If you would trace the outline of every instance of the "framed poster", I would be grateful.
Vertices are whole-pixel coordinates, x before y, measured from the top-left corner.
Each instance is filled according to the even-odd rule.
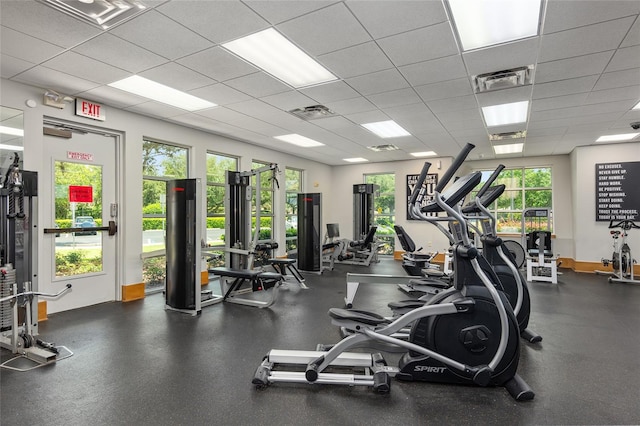
[[[425,189],[425,195],[421,202],[421,207],[427,204],[429,201],[434,199],[435,192],[435,188],[438,182],[438,174],[427,174],[426,178],[423,184],[423,188]],[[417,184],[419,178],[419,174],[413,174],[411,175],[407,175],[407,220],[417,220],[409,216],[409,201],[414,190]],[[437,216],[437,214],[432,213],[428,213],[429,216]]]
[[[640,220],[640,189],[640,161],[634,162],[600,163],[595,163],[596,187],[596,221],[627,220]]]

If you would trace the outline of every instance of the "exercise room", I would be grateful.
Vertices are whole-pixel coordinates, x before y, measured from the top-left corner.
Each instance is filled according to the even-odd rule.
[[[640,424],[637,326],[640,322],[640,3],[634,0],[203,0],[25,0],[0,3],[0,424],[322,425],[533,424]]]

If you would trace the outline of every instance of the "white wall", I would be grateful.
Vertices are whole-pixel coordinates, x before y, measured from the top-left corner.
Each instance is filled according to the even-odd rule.
[[[43,145],[43,117],[50,117],[72,121],[76,123],[119,131],[124,134],[123,149],[123,174],[125,178],[119,217],[119,237],[125,239],[123,244],[121,284],[142,283],[142,262],[140,258],[142,247],[142,146],[143,136],[191,147],[191,176],[206,180],[206,154],[208,150],[240,157],[240,170],[249,170],[253,159],[277,164],[283,172],[287,166],[304,170],[304,192],[323,192],[323,216],[328,217],[332,207],[331,181],[331,167],[323,164],[220,136],[169,123],[107,106],[105,123],[74,116],[74,104],[69,104],[64,110],[43,106],[42,101],[44,90],[2,79],[0,89],[0,105],[24,111],[24,158],[25,170],[42,171],[44,159],[41,154]],[[279,212],[284,209],[284,172],[280,178],[281,190],[277,195]],[[274,230],[282,252],[284,252],[284,225]],[[29,108],[24,104],[30,98],[37,102],[36,108]],[[40,206],[39,223],[42,223],[42,210],[47,206]],[[39,185],[49,178],[39,175]]]
[[[640,161],[640,142],[630,143],[613,144],[602,146],[586,146],[577,148],[571,153],[572,184],[574,211],[574,248],[576,261],[599,261],[602,257],[610,259],[612,252],[612,241],[608,228],[608,222],[596,222],[596,197],[595,190],[596,186],[595,163],[607,163]],[[640,262],[640,230],[630,230],[628,241],[635,258]],[[635,189],[640,192],[640,187]]]

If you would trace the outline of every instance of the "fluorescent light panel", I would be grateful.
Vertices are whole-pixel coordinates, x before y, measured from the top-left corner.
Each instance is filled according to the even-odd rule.
[[[363,127],[372,132],[378,136],[382,138],[390,138],[406,136],[410,136],[410,133],[400,126],[393,120],[389,120],[387,121],[375,122],[362,124]]]
[[[421,157],[436,156],[437,154],[433,151],[427,151],[423,152],[417,152],[411,153],[409,154],[415,157]]]
[[[522,101],[513,103],[482,107],[482,111],[484,116],[487,127],[506,125],[526,122],[528,110],[529,101]]]
[[[599,137],[596,141],[597,142],[608,142],[623,141],[627,141],[632,139],[639,135],[640,133],[630,133],[626,134],[623,134],[607,135]]]
[[[514,143],[516,144],[494,145],[493,147],[495,154],[499,155],[504,154],[509,154],[518,153],[522,152],[524,144],[522,143]]]
[[[222,46],[252,64],[295,88],[299,88],[334,81],[338,78],[292,43],[272,27],[257,33],[223,44]]]
[[[639,102],[631,109],[636,110],[640,109],[640,102]]]
[[[0,133],[3,134],[17,136],[24,136],[24,131],[25,130],[16,128],[4,126],[0,126]]]
[[[195,111],[218,106],[216,104],[172,88],[142,77],[136,75],[108,84],[109,86],[131,93],[159,102],[180,108],[189,111]]]
[[[458,35],[464,51],[495,45],[538,35],[539,23],[541,12],[541,0],[450,0],[448,1]]]
[[[360,157],[355,157],[357,158],[348,158],[342,159],[345,161],[354,163],[359,162],[367,162],[368,160],[364,158]]]
[[[289,135],[276,136],[273,138],[302,147],[312,147],[322,146],[326,145],[309,138],[302,136],[298,134],[287,134]]]
[[[23,151],[25,147],[21,146],[4,144],[0,144],[0,149],[8,150],[13,151]]]

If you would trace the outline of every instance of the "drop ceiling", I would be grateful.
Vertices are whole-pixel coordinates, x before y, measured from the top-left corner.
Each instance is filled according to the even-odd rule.
[[[192,128],[223,135],[279,151],[290,152],[292,146],[273,138],[294,132],[326,145],[296,150],[297,155],[331,165],[345,164],[344,157],[363,157],[372,162],[412,159],[411,152],[434,151],[440,156],[452,156],[469,141],[477,146],[470,158],[496,158],[488,135],[527,130],[523,152],[509,157],[568,154],[577,146],[590,145],[601,135],[633,132],[629,124],[640,119],[640,110],[631,109],[640,101],[640,1],[594,0],[549,0],[545,4],[540,36],[462,53],[444,4],[439,1],[146,1],[148,8],[134,18],[105,30],[70,17],[37,1],[1,1],[1,52],[0,69],[2,78],[87,99]],[[296,90],[221,48],[223,43],[273,27],[339,77],[335,82]],[[120,91],[107,84],[136,74],[213,102],[219,106],[191,113]],[[475,94],[473,76],[533,65],[532,81],[523,86]],[[486,128],[481,107],[530,100],[529,115],[525,124]],[[394,120],[412,135],[383,140],[361,127],[364,122]],[[306,121],[287,111],[322,104],[334,113],[324,118]],[[366,147],[393,143],[398,150],[374,152]]]

